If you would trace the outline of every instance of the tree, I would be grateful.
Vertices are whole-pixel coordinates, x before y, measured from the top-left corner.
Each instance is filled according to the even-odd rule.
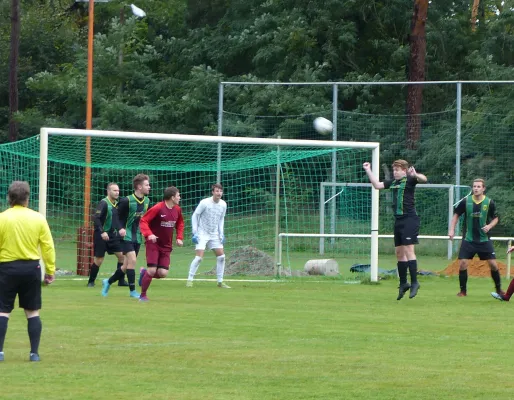
[[[414,5],[414,11],[412,16],[411,31],[409,38],[410,46],[409,75],[409,81],[425,81],[425,75],[426,37],[425,28],[427,17],[429,0],[415,0]],[[407,145],[410,150],[416,148],[421,136],[421,120],[420,115],[422,110],[423,94],[423,85],[418,84],[414,85],[409,85],[407,97]]]
[[[20,0],[12,0],[11,5],[11,34],[10,45],[11,43],[9,70],[9,141],[16,141],[18,137],[18,124],[15,119],[15,115],[18,111],[19,104],[18,83],[18,64],[20,41]]]

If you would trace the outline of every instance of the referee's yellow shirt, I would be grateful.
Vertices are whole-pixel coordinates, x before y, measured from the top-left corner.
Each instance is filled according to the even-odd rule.
[[[0,214],[0,262],[8,262],[18,260],[40,260],[42,255],[45,266],[45,272],[51,275],[55,275],[55,250],[52,236],[47,222],[44,216],[35,211],[25,207],[16,205]],[[41,254],[40,256],[39,247],[41,248]]]

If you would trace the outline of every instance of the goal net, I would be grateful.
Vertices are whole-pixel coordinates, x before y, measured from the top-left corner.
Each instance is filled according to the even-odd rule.
[[[378,143],[370,143],[219,137],[186,135],[74,130],[43,128],[40,136],[1,146],[0,185],[2,201],[11,180],[27,180],[31,186],[31,206],[47,216],[58,250],[58,267],[87,275],[91,256],[92,215],[96,204],[104,197],[107,183],[114,182],[120,186],[120,197],[132,194],[132,178],[140,172],[150,176],[151,191],[149,196],[152,205],[161,200],[164,188],[172,185],[178,187],[182,195],[181,205],[186,223],[185,230],[185,248],[174,250],[192,256],[190,216],[200,200],[211,195],[211,185],[219,181],[224,187],[224,198],[228,205],[225,222],[227,269],[234,267],[239,274],[251,273],[252,268],[258,263],[261,275],[276,275],[278,233],[284,232],[313,232],[311,228],[319,226],[319,190],[322,182],[346,180],[365,183],[366,177],[361,164],[366,161],[374,161],[378,166]],[[289,249],[310,257],[311,248],[299,246]],[[360,200],[369,208],[369,193]],[[303,269],[302,265],[292,265],[292,269]],[[368,261],[372,255],[368,247]]]

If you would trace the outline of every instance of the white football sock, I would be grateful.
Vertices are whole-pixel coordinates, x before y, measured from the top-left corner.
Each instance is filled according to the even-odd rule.
[[[188,280],[192,281],[193,280],[195,275],[202,260],[202,257],[200,257],[196,256],[191,263],[189,273]]]
[[[216,264],[217,282],[219,283],[223,281],[225,265],[225,255],[221,255],[216,257]]]

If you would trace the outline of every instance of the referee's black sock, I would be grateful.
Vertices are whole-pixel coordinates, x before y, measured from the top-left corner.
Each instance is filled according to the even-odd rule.
[[[459,277],[460,289],[462,293],[466,293],[467,291],[467,286],[468,274],[467,269],[465,270],[459,270]]]
[[[129,285],[129,289],[130,291],[134,291],[135,289],[135,270],[133,269],[127,269],[126,274]]]
[[[416,283],[417,283],[417,260],[409,260],[408,263],[410,276],[411,280],[411,284]]]
[[[37,317],[27,318],[28,326],[28,332],[31,348],[31,353],[39,354],[38,353],[42,329],[42,323],[40,317],[36,316]]]
[[[9,318],[5,316],[0,316],[0,352],[3,352],[3,348],[6,334],[8,325]]]
[[[501,280],[499,271],[498,269],[496,270],[491,270],[491,274],[493,281],[494,281],[497,293],[501,292]]]
[[[408,284],[407,283],[407,272],[409,263],[406,261],[398,261],[397,263],[399,279],[400,279],[400,285]]]
[[[124,275],[123,271],[121,269],[117,269],[114,274],[110,277],[108,281],[111,286],[112,284],[120,279],[122,279]]]
[[[94,283],[97,277],[99,270],[100,267],[94,263],[92,263],[90,270],[89,280],[88,283]]]

